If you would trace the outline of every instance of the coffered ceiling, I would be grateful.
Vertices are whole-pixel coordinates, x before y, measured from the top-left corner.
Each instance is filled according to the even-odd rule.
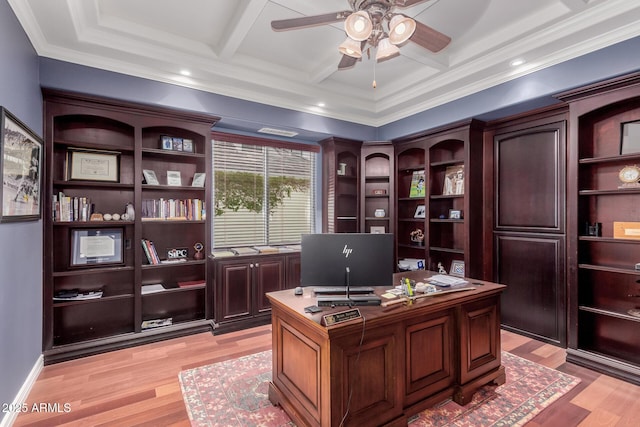
[[[346,38],[342,23],[274,33],[270,21],[349,10],[348,0],[8,0],[37,52],[41,56],[193,88],[228,96],[372,126],[380,126],[538,70],[640,35],[640,0],[426,0],[401,12],[451,37],[451,43],[439,53],[433,53],[411,42],[401,47],[401,55],[377,64],[366,56],[351,69],[337,70],[341,55],[336,47]],[[517,58],[525,63],[515,67],[509,64]],[[378,87],[371,87],[375,78]]]

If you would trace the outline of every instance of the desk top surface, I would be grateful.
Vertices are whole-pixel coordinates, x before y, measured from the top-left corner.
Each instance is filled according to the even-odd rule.
[[[415,315],[417,310],[422,312],[435,311],[459,304],[469,302],[501,293],[506,285],[466,278],[469,283],[465,286],[473,288],[468,290],[447,293],[435,294],[418,299],[411,302],[404,302],[387,306],[356,306],[368,322],[394,317],[409,317]],[[294,289],[266,293],[274,309],[281,309],[296,317],[304,317],[313,323],[320,325],[324,315],[336,313],[348,310],[347,306],[321,307],[322,311],[317,313],[305,313],[304,308],[316,305],[316,296],[312,287],[304,287],[302,295],[294,295]],[[424,281],[429,277],[436,274],[435,272],[421,270],[394,274],[394,283],[400,283],[400,279],[405,277],[417,281]],[[376,295],[383,295],[391,287],[374,287]],[[383,303],[388,300],[382,296]],[[445,292],[446,288],[440,288]]]

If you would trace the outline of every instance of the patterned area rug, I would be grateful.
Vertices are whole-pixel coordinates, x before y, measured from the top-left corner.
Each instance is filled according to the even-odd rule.
[[[268,400],[268,383],[271,379],[271,350],[235,359],[181,372],[179,377],[186,406],[192,426],[217,426],[266,427],[295,426],[280,407],[274,407]],[[579,383],[579,379],[503,351],[502,362],[506,370],[507,382],[502,386],[488,385],[477,391],[469,404],[463,407],[449,400],[442,403],[411,418],[410,427],[521,426]]]

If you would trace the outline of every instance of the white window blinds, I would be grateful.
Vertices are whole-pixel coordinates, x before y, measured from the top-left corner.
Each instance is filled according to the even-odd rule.
[[[214,216],[213,221],[213,240],[215,249],[239,246],[293,244],[300,242],[302,234],[312,233],[315,228],[315,178],[316,152],[286,148],[276,146],[260,145],[213,140],[213,186],[214,190],[212,211]]]

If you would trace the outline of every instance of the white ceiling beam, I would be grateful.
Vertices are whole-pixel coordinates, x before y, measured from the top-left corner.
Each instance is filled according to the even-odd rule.
[[[229,21],[226,30],[226,37],[220,40],[219,48],[219,57],[225,59],[231,58],[235,53],[247,35],[251,30],[255,22],[269,0],[240,0],[241,6],[237,7],[238,14]]]

